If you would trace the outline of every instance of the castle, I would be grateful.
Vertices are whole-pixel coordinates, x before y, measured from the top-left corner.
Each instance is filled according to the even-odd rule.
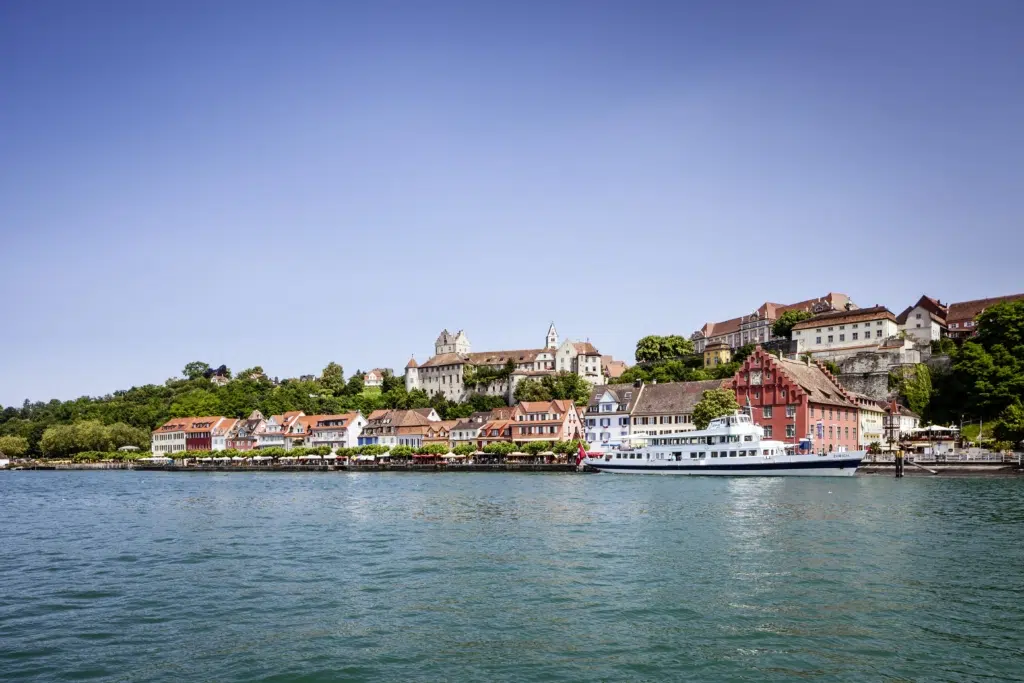
[[[406,366],[405,381],[407,390],[421,389],[432,395],[440,393],[452,401],[463,401],[474,393],[502,396],[510,400],[519,382],[526,378],[536,378],[563,372],[573,372],[594,385],[603,383],[601,355],[590,342],[574,342],[567,340],[560,343],[555,325],[551,322],[542,348],[517,350],[473,352],[467,334],[462,329],[453,334],[445,328],[435,340],[435,354],[421,365],[412,358]]]

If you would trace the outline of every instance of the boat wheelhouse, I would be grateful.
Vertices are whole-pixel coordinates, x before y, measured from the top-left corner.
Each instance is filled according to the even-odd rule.
[[[850,476],[854,474],[864,456],[864,452],[837,451],[815,454],[810,439],[803,439],[797,446],[763,438],[763,429],[754,423],[748,414],[738,411],[733,414],[714,419],[705,430],[645,437],[646,444],[642,447],[622,449],[585,459],[586,464],[602,472],[644,474],[724,475],[759,476]]]

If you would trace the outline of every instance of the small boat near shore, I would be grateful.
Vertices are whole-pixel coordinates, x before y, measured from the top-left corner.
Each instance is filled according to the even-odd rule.
[[[783,442],[763,439],[763,428],[755,424],[748,414],[738,411],[733,414],[714,419],[705,430],[692,431],[644,437],[648,444],[643,447],[613,451],[602,454],[590,454],[583,463],[601,472],[627,474],[694,475],[712,476],[854,476],[865,455],[865,451],[838,451],[816,454],[809,448],[805,453]]]

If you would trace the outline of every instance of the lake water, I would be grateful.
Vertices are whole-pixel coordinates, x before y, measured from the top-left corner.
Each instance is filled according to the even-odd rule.
[[[226,681],[590,681],[602,680],[727,681],[943,681],[1024,680],[1024,479],[893,478],[865,476],[847,479],[746,479],[526,474],[184,474],[129,472],[24,472],[0,472],[0,676],[1,680]]]

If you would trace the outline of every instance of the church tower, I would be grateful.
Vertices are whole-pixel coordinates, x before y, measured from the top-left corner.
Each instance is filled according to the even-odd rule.
[[[546,344],[545,348],[554,350],[558,348],[558,334],[553,322],[552,322],[547,333]]]
[[[464,331],[460,330],[453,334],[444,329],[435,342],[435,355],[448,354],[454,353],[459,354],[466,354],[470,353],[470,343]]]

